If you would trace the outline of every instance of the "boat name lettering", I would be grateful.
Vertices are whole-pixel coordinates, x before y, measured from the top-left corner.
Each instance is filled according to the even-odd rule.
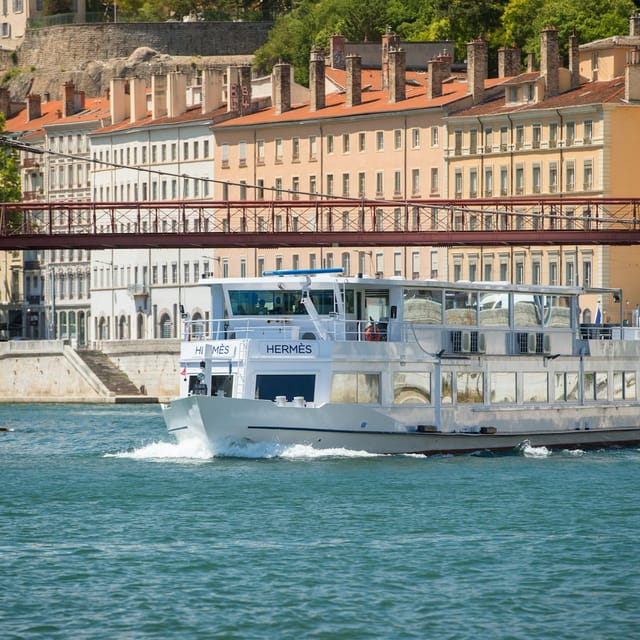
[[[306,355],[314,353],[311,345],[301,343],[299,344],[275,344],[266,346],[266,350],[268,354],[304,354]]]
[[[230,348],[228,344],[220,344],[216,345],[212,345],[211,347],[212,355],[229,355],[230,353]]]

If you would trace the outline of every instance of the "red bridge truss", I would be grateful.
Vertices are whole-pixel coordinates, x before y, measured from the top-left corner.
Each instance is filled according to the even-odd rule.
[[[377,201],[344,199],[249,201],[111,202],[33,202],[0,204],[0,249],[129,248],[242,248],[342,246],[469,246],[581,244],[628,245],[640,243],[640,198],[592,198],[546,197],[460,200]]]

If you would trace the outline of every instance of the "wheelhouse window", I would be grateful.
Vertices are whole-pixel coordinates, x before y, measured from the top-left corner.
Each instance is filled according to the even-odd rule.
[[[301,302],[301,291],[285,291],[277,289],[275,290],[232,290],[228,292],[232,316],[271,315],[283,315],[306,314],[306,308]],[[319,290],[310,292],[311,299],[316,309],[320,315],[328,315],[336,310],[334,302],[334,295],[332,290]]]

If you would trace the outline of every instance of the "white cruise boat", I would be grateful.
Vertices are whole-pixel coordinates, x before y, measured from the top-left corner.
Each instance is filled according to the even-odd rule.
[[[214,448],[245,443],[305,444],[320,449],[342,448],[389,454],[426,454],[513,450],[525,444],[559,449],[640,445],[640,405],[637,382],[640,365],[640,329],[616,324],[579,324],[581,315],[605,301],[613,305],[623,300],[620,289],[512,285],[507,283],[422,281],[343,276],[340,269],[266,272],[262,278],[223,279],[205,278],[201,282],[211,288],[210,318],[194,321],[185,316],[180,360],[181,396],[162,407],[167,428],[179,441],[198,438]]]

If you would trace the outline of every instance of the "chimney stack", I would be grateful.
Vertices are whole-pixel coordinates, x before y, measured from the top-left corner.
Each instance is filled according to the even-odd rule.
[[[38,94],[32,94],[27,96],[27,120],[28,122],[41,117],[42,116],[41,107],[41,96]]]
[[[448,69],[446,63],[439,58],[428,61],[427,94],[427,99],[431,99],[442,96],[442,86],[443,82],[448,76]]]
[[[382,45],[381,52],[382,58],[381,62],[382,78],[382,90],[388,90],[390,87],[390,51],[393,50],[399,49],[400,41],[399,36],[393,33],[388,29],[382,37]]]
[[[152,101],[152,121],[167,116],[167,77],[163,74],[154,74],[151,79]]]
[[[310,90],[310,111],[314,112],[325,107],[325,68],[324,55],[322,51],[314,49],[311,53],[310,60],[309,76]]]
[[[467,45],[467,78],[468,88],[467,93],[471,95],[473,104],[480,104],[484,98],[484,83],[488,76],[488,47],[487,43],[484,39],[480,38],[473,41]]]
[[[521,50],[513,46],[511,47],[503,47],[498,50],[498,77],[501,78],[517,76],[521,73]]]
[[[146,82],[144,78],[134,78],[130,80],[130,119],[132,123],[144,119],[147,113]]]
[[[389,103],[396,103],[405,99],[406,95],[406,81],[405,77],[406,61],[406,52],[402,49],[394,49],[389,51]]]
[[[127,81],[123,78],[113,78],[110,83],[110,102],[111,120],[112,124],[116,124],[126,119],[129,115],[129,108],[130,104],[126,97]]]
[[[527,54],[527,72],[530,73],[535,71],[535,53],[531,52]]]
[[[222,71],[217,69],[207,67],[203,69],[202,84],[202,113],[208,113],[222,106],[223,102],[223,75]]]
[[[0,113],[4,114],[7,119],[11,116],[10,109],[10,97],[9,90],[5,87],[0,87]]]
[[[74,114],[75,100],[75,87],[73,82],[69,81],[64,83],[63,87],[62,108],[63,117],[65,118],[69,117]]]
[[[279,63],[273,66],[272,77],[272,100],[276,115],[280,115],[285,112],[291,109],[291,66],[286,63]]]
[[[452,67],[452,56],[445,51],[438,55],[435,59],[440,62],[444,65],[442,73],[444,74],[444,79],[451,77]]]
[[[173,71],[168,73],[167,82],[167,113],[168,117],[173,118],[180,116],[186,112],[186,75],[178,71]]]
[[[637,47],[634,47],[630,54],[630,59],[625,69],[625,101],[630,102],[635,102],[640,101],[640,53]]]
[[[330,64],[333,69],[345,69],[345,39],[343,35],[337,34],[331,36],[330,45]]]
[[[544,78],[545,82],[545,98],[552,97],[559,94],[559,53],[558,32],[556,28],[551,26],[543,29],[541,33],[540,60],[540,71]]]
[[[346,87],[346,107],[349,108],[361,104],[362,89],[361,70],[361,57],[355,54],[349,54],[346,59],[347,82]]]
[[[629,32],[630,36],[640,36],[640,15],[636,14],[630,15],[630,28]]]
[[[577,34],[576,34],[575,29],[569,38],[569,60],[570,82],[570,88],[574,89],[580,86],[579,66],[579,43]]]

